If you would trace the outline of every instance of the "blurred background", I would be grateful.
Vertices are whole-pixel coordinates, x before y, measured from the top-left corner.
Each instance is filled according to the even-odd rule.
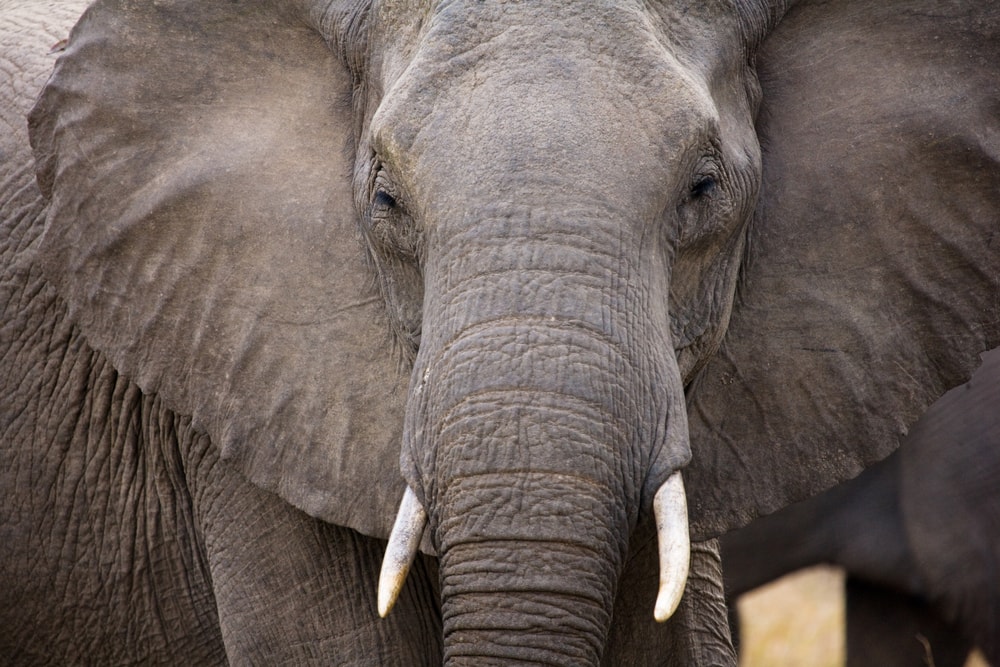
[[[740,667],[844,667],[845,661],[843,574],[838,568],[816,567],[789,575],[741,597],[738,604],[742,620],[742,643],[740,659]],[[987,663],[977,655],[973,655],[965,667],[988,667]],[[934,667],[933,662],[928,660],[928,667]]]

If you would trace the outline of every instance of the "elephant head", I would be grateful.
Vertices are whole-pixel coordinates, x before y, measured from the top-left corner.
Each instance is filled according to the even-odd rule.
[[[147,3],[101,0],[83,16],[31,118],[40,184],[53,203],[38,253],[87,337],[115,366],[209,435],[225,459],[251,480],[317,517],[386,538],[403,495],[379,606],[386,612],[417,544],[440,557],[446,654],[594,663],[601,653],[634,528],[654,511],[659,518],[662,578],[656,618],[668,617],[684,587],[689,527],[703,540],[770,506],[832,484],[893,446],[882,439],[842,442],[801,418],[772,440],[771,419],[800,412],[802,397],[779,393],[787,379],[765,374],[818,325],[836,329],[827,345],[854,370],[872,346],[850,347],[850,335],[885,342],[884,333],[818,315],[788,295],[853,248],[890,224],[857,193],[843,192],[817,168],[802,179],[831,189],[811,199],[759,196],[762,181],[787,177],[796,193],[796,160],[826,146],[816,140],[857,129],[859,109],[851,107],[812,128],[817,109],[794,100],[810,73],[836,69],[812,58],[787,81],[780,75],[816,45],[808,20],[779,22],[786,8],[761,2],[679,3],[478,2],[454,1]],[[835,367],[801,364],[800,375],[824,370],[810,397],[837,402],[884,389],[898,415],[860,417],[881,429],[919,411],[934,396],[914,394],[902,379],[918,359],[887,376],[844,387]],[[937,354],[936,386],[972,368],[980,339],[997,336],[994,327]],[[825,238],[813,212],[856,210],[876,231]],[[774,464],[804,434],[840,448],[800,451],[799,462],[824,461],[816,475]],[[956,271],[951,286],[972,310],[997,283]],[[905,313],[926,311],[914,296],[924,285],[894,274],[873,287],[874,298],[905,285]],[[820,281],[802,302],[848,308],[853,297]],[[769,53],[774,90],[763,92],[754,61]],[[968,255],[977,271],[996,256],[991,245],[978,243]],[[739,400],[746,423],[730,429],[722,414]],[[764,420],[755,412],[757,391],[778,403]],[[848,23],[820,16],[832,36],[849,34]],[[700,481],[685,494],[680,475],[686,465]],[[699,439],[689,437],[687,400],[694,406]],[[968,235],[984,232],[975,215]],[[724,354],[715,360],[733,316]]]
[[[554,604],[572,625],[584,621],[603,635],[631,530],[642,507],[659,506],[663,524],[683,534],[664,534],[664,574],[659,617],[669,616],[683,588],[687,552],[684,495],[677,471],[690,456],[683,404],[683,381],[720,339],[734,287],[743,233],[759,179],[759,154],[752,126],[754,80],[741,61],[720,56],[693,68],[664,52],[663,33],[641,7],[611,7],[576,15],[567,4],[534,7],[450,5],[437,8],[426,26],[407,39],[412,10],[388,4],[372,18],[374,40],[393,38],[392,44],[372,46],[380,61],[362,68],[380,76],[362,84],[368,119],[356,152],[355,179],[366,242],[392,325],[406,352],[415,352],[402,432],[402,471],[414,500],[400,524],[414,546],[425,507],[445,573],[446,616],[467,636],[486,623],[495,589],[519,589],[506,604],[549,613]],[[676,22],[672,39],[736,41],[746,27],[713,15]],[[559,585],[566,601],[553,602],[552,570],[586,573]],[[387,570],[382,609],[386,609],[401,577]],[[712,99],[723,83],[736,91],[724,107]],[[399,48],[408,54],[398,65],[391,60]]]

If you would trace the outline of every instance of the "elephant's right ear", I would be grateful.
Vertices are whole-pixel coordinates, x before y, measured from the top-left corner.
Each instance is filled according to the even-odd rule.
[[[756,216],[750,227],[740,289],[724,343],[693,383],[688,395],[693,457],[686,475],[693,536],[709,538],[831,487],[888,455],[919,416],[948,389],[966,381],[979,362],[979,354],[1000,344],[1000,11],[993,2],[944,3],[933,0],[825,0],[797,3],[763,42],[756,58],[762,94],[757,126],[762,152],[762,185]]]
[[[322,37],[284,3],[255,0],[241,2],[101,0],[83,16],[30,118],[40,184],[52,202],[39,253],[41,263],[91,344],[109,357],[116,368],[209,435],[227,460],[253,481],[315,516],[379,536],[387,536],[403,486],[397,465],[405,384],[363,262],[352,195],[353,77]]]

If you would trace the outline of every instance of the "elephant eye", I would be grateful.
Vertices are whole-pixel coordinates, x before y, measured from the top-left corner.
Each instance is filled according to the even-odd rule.
[[[380,163],[376,164],[371,185],[370,214],[374,217],[383,217],[391,215],[401,210],[397,189],[393,181]]]
[[[717,185],[716,179],[712,176],[702,176],[696,180],[694,184],[691,186],[690,195],[692,199],[698,199],[710,195],[715,189]]]
[[[376,207],[386,209],[394,209],[397,205],[396,199],[383,189],[378,189],[375,194],[373,202]]]
[[[407,212],[406,201],[401,195],[399,189],[380,166],[375,175],[370,192],[366,224],[368,238],[377,251],[391,257],[419,262],[422,250],[422,232]]]

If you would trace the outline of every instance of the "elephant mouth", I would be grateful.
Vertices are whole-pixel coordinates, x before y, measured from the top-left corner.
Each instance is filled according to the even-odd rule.
[[[672,616],[680,602],[687,581],[690,559],[690,544],[686,496],[681,471],[676,471],[660,486],[654,497],[653,505],[657,534],[659,561],[659,585],[654,610],[655,621],[663,622]],[[377,595],[379,615],[385,618],[394,606],[419,547],[428,520],[427,513],[412,489],[407,486],[392,529],[380,572]]]

